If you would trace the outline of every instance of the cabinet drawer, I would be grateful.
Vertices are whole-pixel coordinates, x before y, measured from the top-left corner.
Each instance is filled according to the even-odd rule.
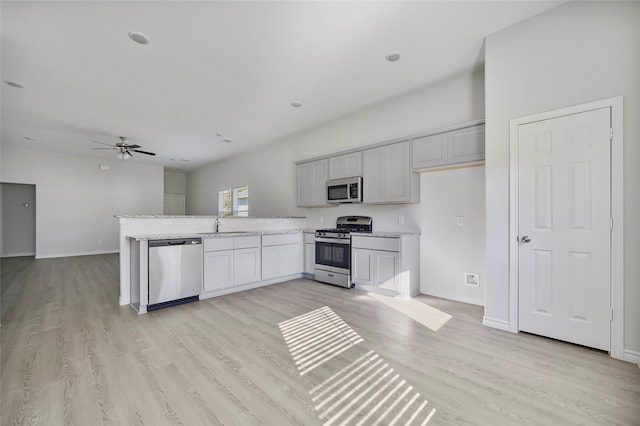
[[[255,236],[237,237],[234,238],[234,249],[253,248],[260,247],[260,236],[256,235]]]
[[[366,237],[352,236],[352,248],[360,248],[374,250],[380,250],[398,252],[400,251],[400,238],[372,237]]]
[[[219,237],[215,238],[207,238],[203,239],[203,250],[206,251],[232,250],[234,247],[234,238],[226,237]]]
[[[304,243],[307,244],[314,244],[315,242],[315,233],[306,233],[305,231],[304,236]]]
[[[270,246],[290,244],[296,244],[302,242],[302,237],[301,233],[291,233],[287,234],[262,235],[262,246]]]

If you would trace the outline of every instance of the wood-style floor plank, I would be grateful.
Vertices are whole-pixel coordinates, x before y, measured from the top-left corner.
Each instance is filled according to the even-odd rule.
[[[452,316],[440,329],[433,330],[363,292],[302,280],[297,280],[162,310],[139,316],[131,308],[118,306],[119,270],[117,254],[54,259],[12,258],[1,260],[0,424],[5,425],[352,425],[391,424],[468,425],[640,425],[640,370],[637,366],[610,358],[606,353],[524,333],[512,334],[481,326],[483,308],[421,295],[413,300]]]

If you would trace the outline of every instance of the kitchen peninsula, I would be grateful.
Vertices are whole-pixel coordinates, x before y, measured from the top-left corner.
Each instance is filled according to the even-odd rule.
[[[191,236],[206,233],[213,233],[216,220],[220,222],[220,234],[226,234],[232,232],[266,232],[302,230],[306,223],[305,217],[233,217],[199,216],[137,215],[116,215],[119,222],[120,270],[120,290],[119,305],[127,305],[132,303],[131,286],[131,274],[140,272],[131,270],[137,266],[131,262],[131,246],[138,241],[153,238],[179,238],[186,235]]]

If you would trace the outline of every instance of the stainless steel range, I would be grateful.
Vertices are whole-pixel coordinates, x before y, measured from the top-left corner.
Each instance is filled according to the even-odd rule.
[[[361,216],[343,216],[337,218],[336,228],[324,229],[316,230],[315,237],[316,262],[315,265],[315,280],[321,282],[332,284],[348,288],[352,288],[350,272],[351,252],[351,234],[359,232],[372,232],[372,218]]]

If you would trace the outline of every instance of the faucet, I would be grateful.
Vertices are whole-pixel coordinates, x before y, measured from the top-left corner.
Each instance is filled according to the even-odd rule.
[[[219,232],[220,222],[218,217],[216,217],[216,220],[214,224],[214,232],[217,233]]]

